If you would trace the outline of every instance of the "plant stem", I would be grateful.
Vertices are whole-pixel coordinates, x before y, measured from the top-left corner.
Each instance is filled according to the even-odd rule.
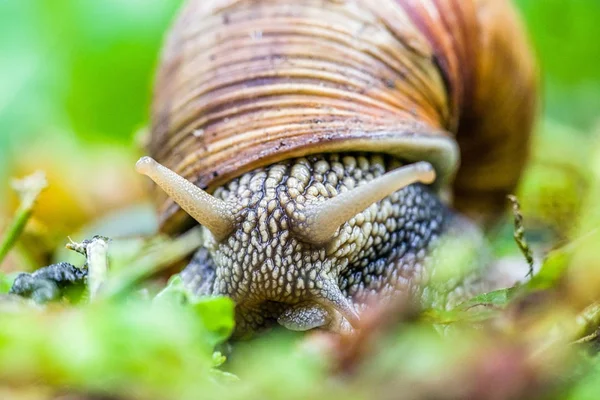
[[[597,302],[590,305],[577,316],[575,326],[576,324],[576,328],[574,334],[573,340],[577,340],[580,339],[586,335],[588,335],[595,330],[600,326],[600,303]]]
[[[21,180],[15,180],[12,185],[14,189],[18,192],[21,202],[15,214],[14,220],[12,221],[0,242],[0,264],[22,233],[28,221],[32,214],[35,203],[42,190],[48,186],[44,172],[39,171]]]
[[[521,211],[520,204],[516,196],[512,195],[508,195],[508,199],[511,203],[513,208],[514,226],[514,232],[513,236],[515,241],[526,260],[529,266],[529,270],[527,276],[531,278],[533,276],[534,268],[534,261],[531,249],[525,238],[525,230],[523,224],[523,217]]]

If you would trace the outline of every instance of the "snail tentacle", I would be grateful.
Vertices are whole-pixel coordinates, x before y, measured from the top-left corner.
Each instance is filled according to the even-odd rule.
[[[306,205],[304,212],[304,221],[296,223],[300,228],[298,233],[307,242],[319,245],[328,243],[334,236],[339,227],[357,214],[363,211],[374,203],[411,184],[419,182],[427,184],[433,183],[436,177],[435,170],[430,163],[422,161],[399,168],[384,175],[366,184],[340,194],[323,202]]]
[[[178,174],[160,164],[150,157],[143,157],[136,163],[136,171],[149,177],[160,187],[183,209],[191,216],[210,231],[219,242],[224,239],[233,231],[235,224],[235,217],[233,212],[227,203],[214,197]]]
[[[359,315],[354,305],[342,292],[335,280],[329,277],[324,277],[318,281],[316,285],[319,291],[315,300],[319,303],[328,308],[335,310],[341,314],[353,327],[357,327],[359,322]]]

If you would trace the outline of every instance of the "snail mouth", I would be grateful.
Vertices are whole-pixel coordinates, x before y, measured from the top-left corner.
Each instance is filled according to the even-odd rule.
[[[240,310],[245,310],[260,314],[266,318],[273,318],[280,325],[290,330],[297,331],[305,331],[317,328],[321,328],[340,333],[347,333],[359,327],[360,317],[353,301],[342,292],[336,280],[321,274],[314,282],[313,289],[302,294],[298,293],[290,298],[283,298],[279,296],[272,296],[263,291],[261,287],[255,287],[242,292],[230,293],[220,293],[233,298]],[[248,297],[248,293],[254,294]]]
[[[337,285],[332,282],[323,284],[323,289],[316,293],[308,294],[291,301],[278,298],[263,298],[262,300],[252,299],[234,294],[224,294],[233,298],[240,310],[244,310],[261,315],[261,319],[266,318],[276,320],[278,324],[292,331],[305,331],[317,328],[326,329],[333,332],[346,333],[358,328],[360,321],[360,316],[353,302],[344,295]]]
[[[278,317],[277,322],[288,329],[296,331],[304,331],[316,328],[326,328],[331,331],[342,332],[347,332],[358,327],[360,320],[359,315],[352,301],[345,296],[334,279],[325,278],[321,278],[316,282],[315,287],[320,289],[312,294],[310,299],[294,304],[287,305],[283,312]]]
[[[277,319],[278,323],[287,329],[294,331],[305,331],[313,329],[322,328],[332,332],[345,333],[351,332],[355,328],[337,309],[332,309],[319,303],[311,303],[307,302],[290,306],[283,311]]]

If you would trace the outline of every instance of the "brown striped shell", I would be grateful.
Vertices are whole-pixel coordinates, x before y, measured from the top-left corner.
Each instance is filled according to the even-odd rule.
[[[182,10],[167,39],[155,87],[150,155],[166,166],[208,191],[252,169],[293,157],[326,152],[357,151],[386,152],[408,161],[427,160],[436,167],[440,192],[453,193],[454,207],[472,216],[489,219],[503,206],[505,195],[514,189],[525,163],[535,107],[536,70],[522,27],[509,1],[501,0],[189,0]],[[164,231],[180,230],[187,217],[173,202],[161,193],[158,198]]]

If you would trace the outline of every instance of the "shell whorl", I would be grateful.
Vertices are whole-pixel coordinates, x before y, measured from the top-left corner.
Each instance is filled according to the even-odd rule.
[[[249,170],[289,158],[324,152],[367,151],[388,153],[410,161],[427,160],[436,168],[440,188],[449,187],[458,167],[458,149],[455,138],[474,141],[476,150],[485,144],[478,130],[481,111],[464,124],[465,115],[478,106],[475,101],[485,103],[494,87],[478,92],[478,83],[494,70],[482,48],[490,43],[505,45],[516,40],[512,37],[497,41],[495,32],[483,32],[479,20],[497,11],[493,1],[435,0],[188,0],[167,40],[156,82],[150,154],[163,164],[201,187],[209,190]],[[174,230],[184,216],[170,200],[159,197],[165,230]],[[516,155],[510,176],[500,187],[510,190],[515,183],[524,159],[525,153]],[[526,66],[517,83],[520,95],[532,87],[532,66]],[[516,116],[517,128],[526,131],[531,112]],[[524,64],[532,64],[526,57],[513,51],[500,57],[512,66],[512,58],[525,59]],[[473,187],[469,180],[463,180],[468,195]],[[509,118],[516,111],[510,108],[502,110]],[[497,1],[503,14],[506,2]],[[526,143],[526,139],[514,139],[517,145]],[[483,170],[496,165],[483,163]],[[523,41],[517,32],[517,45]],[[480,163],[471,168],[482,170]],[[483,191],[475,184],[475,191]]]

